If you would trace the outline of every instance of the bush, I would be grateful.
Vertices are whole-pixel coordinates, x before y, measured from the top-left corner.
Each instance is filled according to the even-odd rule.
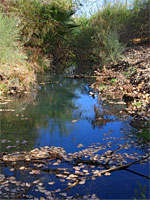
[[[18,23],[16,19],[5,16],[0,13],[0,64],[6,63],[9,64],[15,64],[19,62],[24,62],[25,56],[22,52],[21,47],[19,40],[20,35],[19,34],[20,31],[18,27]]]
[[[83,22],[81,19],[81,24],[80,31],[78,31],[78,33],[75,38],[75,53],[77,56],[79,60],[84,61],[83,63],[91,63],[91,65],[99,65],[99,67],[101,67],[105,64],[110,64],[108,63],[113,62],[119,59],[124,47],[122,43],[120,43],[118,34],[114,31],[112,31],[108,23],[103,20],[100,13],[98,13],[93,16],[90,19],[86,20],[83,17]]]
[[[132,0],[128,6],[125,1],[124,2],[117,2],[113,4],[109,3],[105,5],[105,8],[101,11],[98,12],[100,13],[102,18],[112,31],[116,32],[121,40],[122,41],[127,43],[131,43],[134,38],[148,38],[149,30],[149,11],[150,7],[149,0]]]
[[[19,36],[20,31],[18,27],[18,21],[12,17],[5,16],[0,13],[0,78],[1,76],[0,83],[0,95],[2,95],[5,93],[14,93],[29,90],[30,86],[30,84],[34,82],[35,78],[34,71],[30,70],[29,69],[29,65],[26,61],[26,57],[22,50],[22,47],[20,41],[19,42],[20,34]]]

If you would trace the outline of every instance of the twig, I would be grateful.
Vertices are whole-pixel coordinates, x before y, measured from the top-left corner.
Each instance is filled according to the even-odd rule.
[[[64,192],[72,188],[73,187],[75,187],[79,182],[79,180],[78,180],[71,185],[62,191],[60,192]]]
[[[139,173],[129,169],[124,169],[127,171],[132,173],[143,177],[149,180],[150,180],[150,177]]]

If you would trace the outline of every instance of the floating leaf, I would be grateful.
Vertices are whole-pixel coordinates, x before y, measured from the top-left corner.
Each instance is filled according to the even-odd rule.
[[[108,176],[112,175],[110,174],[112,173],[107,172],[103,175]]]
[[[54,185],[56,183],[54,182],[48,182],[49,185]]]
[[[80,148],[84,146],[83,144],[79,144],[78,143],[77,148]]]
[[[81,181],[80,180],[79,184],[85,184],[85,179]]]
[[[72,120],[72,123],[74,123],[78,121],[79,120]]]
[[[23,166],[22,166],[18,169],[23,170],[26,168]]]

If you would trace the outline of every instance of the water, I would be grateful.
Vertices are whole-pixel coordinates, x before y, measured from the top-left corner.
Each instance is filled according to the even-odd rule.
[[[73,153],[81,150],[89,146],[94,143],[106,144],[111,143],[110,149],[113,150],[118,148],[118,144],[124,144],[129,143],[133,146],[124,152],[131,153],[136,153],[143,155],[149,151],[149,145],[136,136],[137,130],[130,126],[131,119],[128,115],[120,113],[125,106],[126,105],[108,103],[100,98],[89,96],[90,89],[89,86],[93,80],[77,79],[72,79],[61,77],[52,77],[48,75],[38,77],[40,85],[38,89],[34,90],[30,96],[23,99],[14,99],[7,104],[1,104],[0,109],[7,109],[1,112],[1,151],[9,153],[19,151],[28,151],[36,147],[53,146],[62,147],[69,153]],[[146,184],[146,190],[145,194],[148,199],[149,193],[149,181],[143,177],[125,170],[113,172],[110,176],[104,176],[96,178],[96,180],[89,180],[83,185],[78,185],[67,191],[67,195],[71,195],[78,198],[77,193],[80,195],[96,194],[97,197],[101,199],[132,199],[136,196],[134,190],[138,188],[138,184],[141,184],[143,188]],[[22,171],[18,170],[14,171],[10,171],[11,167],[5,166],[1,166],[1,173],[8,177],[15,176],[17,181],[26,182],[31,182],[38,177],[33,177],[26,171]],[[55,175],[43,173],[39,175],[39,178],[43,177],[42,180],[44,187],[48,190],[60,188],[65,188],[65,184],[56,179]],[[130,167],[129,169],[144,175],[149,176],[149,165],[147,163],[142,165],[138,164]],[[45,194],[36,191],[32,188],[25,192],[28,194],[38,198],[42,197],[42,196],[46,198]],[[7,191],[2,189],[2,198],[10,198]],[[52,180],[56,182],[56,186],[50,186],[46,183]],[[78,144],[82,144],[84,147],[78,148]],[[13,186],[7,185],[12,188]]]

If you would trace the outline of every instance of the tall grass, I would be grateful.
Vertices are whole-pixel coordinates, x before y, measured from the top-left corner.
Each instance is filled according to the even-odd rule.
[[[18,23],[16,19],[12,18],[7,18],[9,17],[2,15],[0,12],[0,64],[6,63],[9,64],[15,64],[19,62],[24,62],[25,56],[26,55],[22,53],[22,48],[19,40],[20,38],[20,34],[19,36],[20,31],[18,27]]]
[[[35,80],[34,72],[31,70],[29,70],[29,64],[27,64],[26,60],[27,58],[23,51],[22,45],[20,41],[20,30],[18,27],[18,22],[15,18],[6,16],[1,13],[0,14],[0,77],[1,75],[0,84],[0,96],[4,94],[5,93],[16,93],[16,92],[28,90],[30,88],[30,84]]]

